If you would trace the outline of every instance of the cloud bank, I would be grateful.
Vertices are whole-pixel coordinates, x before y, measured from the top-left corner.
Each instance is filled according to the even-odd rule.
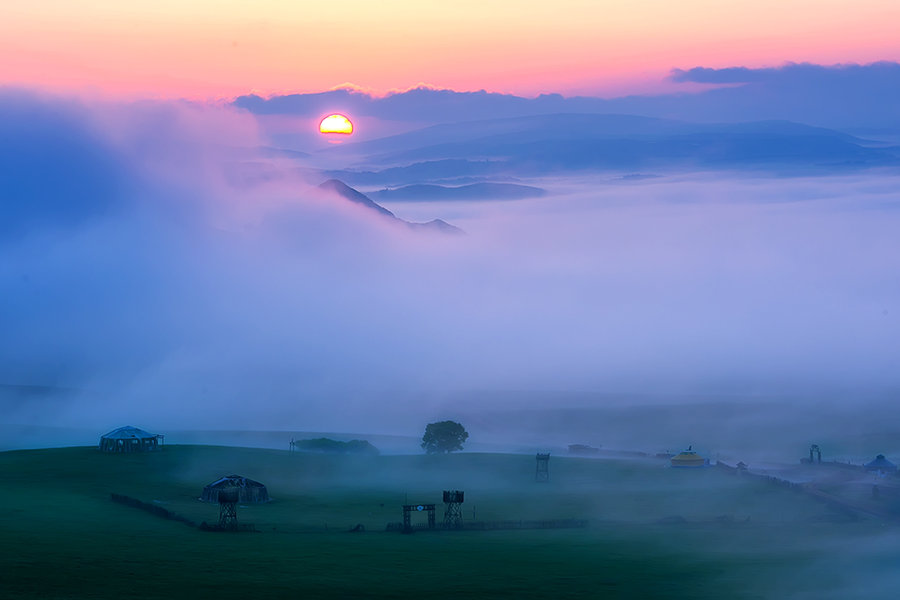
[[[672,81],[717,84],[752,83],[777,83],[797,88],[810,87],[829,88],[841,83],[872,92],[877,90],[888,91],[900,78],[900,63],[882,61],[866,65],[852,64],[841,64],[829,66],[807,63],[789,63],[780,67],[754,68],[743,67],[713,68],[696,67],[688,70],[674,69],[671,76]]]
[[[544,94],[534,98],[487,92],[460,92],[422,88],[376,97],[352,90],[343,89],[315,94],[276,95],[268,98],[252,95],[238,97],[233,105],[258,115],[292,115],[313,118],[334,110],[343,110],[350,114],[397,122],[413,122],[419,125],[546,114],[571,113],[627,114],[702,122],[724,122],[780,119],[843,130],[900,131],[900,63],[883,61],[864,65],[852,64],[826,65],[790,63],[773,68],[749,68],[740,66],[718,69],[700,67],[673,70],[670,79],[682,83],[716,84],[716,88],[697,92],[610,98],[566,97],[556,94]]]
[[[55,412],[54,419],[164,426],[256,426],[393,432],[399,418],[427,419],[441,412],[444,399],[454,394],[502,390],[674,393],[698,391],[716,394],[795,393],[881,394],[900,388],[896,341],[900,332],[897,178],[870,174],[786,180],[709,175],[641,181],[605,177],[541,181],[550,194],[539,199],[497,203],[399,203],[387,207],[406,220],[446,219],[467,231],[468,236],[422,236],[386,223],[364,207],[315,194],[290,166],[252,151],[262,142],[251,118],[237,110],[176,104],[92,105],[5,91],[0,103],[6,115],[1,152],[20,161],[4,174],[1,221],[12,224],[0,233],[0,296],[3,300],[0,381],[6,384],[60,386],[84,391],[78,402]],[[261,165],[281,178],[250,178]],[[35,417],[22,407],[8,421]]]

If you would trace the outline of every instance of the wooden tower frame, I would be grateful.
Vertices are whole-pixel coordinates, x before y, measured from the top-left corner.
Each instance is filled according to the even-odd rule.
[[[236,507],[239,500],[239,490],[235,487],[221,489],[218,494],[218,500],[220,508],[218,525],[219,529],[236,531],[238,528],[237,511]]]
[[[461,506],[464,501],[464,492],[455,490],[449,491],[444,490],[443,493],[443,501],[446,506],[444,515],[443,526],[446,529],[457,529],[462,528],[462,510]]]

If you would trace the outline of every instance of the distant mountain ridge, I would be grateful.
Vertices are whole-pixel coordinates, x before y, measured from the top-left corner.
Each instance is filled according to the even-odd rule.
[[[722,170],[766,170],[786,174],[812,174],[868,168],[900,166],[900,148],[875,143],[834,130],[786,121],[762,121],[742,123],[698,123],[624,115],[556,114],[486,120],[432,126],[410,132],[330,149],[324,152],[349,159],[362,156],[366,170],[332,171],[328,174],[363,185],[402,186],[412,184],[437,184],[468,179],[482,182],[504,178],[516,178],[575,172],[648,172]]]
[[[321,190],[327,192],[364,207],[383,217],[404,225],[412,229],[422,231],[434,231],[446,234],[461,234],[462,230],[440,219],[435,219],[425,223],[415,223],[401,219],[360,192],[337,179],[330,179],[316,186]]]
[[[511,200],[540,197],[546,195],[546,191],[541,188],[523,185],[506,183],[495,183],[485,182],[452,187],[429,184],[417,184],[381,190],[371,194],[380,200],[393,201],[428,201],[493,200]]]
[[[543,153],[567,157],[586,149],[609,148],[613,154],[619,154],[625,145],[643,146],[642,157],[673,158],[696,155],[703,149],[702,143],[728,144],[736,149],[752,144],[782,157],[796,147],[796,159],[811,159],[828,154],[824,149],[833,147],[841,150],[842,155],[857,153],[858,148],[872,157],[884,155],[883,149],[865,148],[863,140],[838,131],[786,121],[763,121],[740,123],[698,123],[616,114],[593,115],[565,113],[467,122],[437,125],[389,137],[344,146],[333,150],[339,153],[364,152],[375,160],[387,163],[409,160],[466,159],[515,159],[535,154],[530,145],[553,150]],[[798,144],[805,140],[815,140],[816,144],[805,148]],[[671,147],[679,143],[683,146],[672,151]]]
[[[323,176],[334,178],[357,185],[371,185],[394,186],[427,182],[431,183],[440,182],[446,184],[451,180],[457,182],[461,180],[476,181],[492,176],[505,168],[505,163],[498,161],[474,161],[462,159],[446,159],[431,161],[421,161],[406,165],[375,170],[332,170],[320,171]]]
[[[400,220],[390,211],[379,205],[360,192],[337,179],[329,179],[318,186],[319,189],[333,193],[351,202],[361,205],[382,215],[390,218]]]

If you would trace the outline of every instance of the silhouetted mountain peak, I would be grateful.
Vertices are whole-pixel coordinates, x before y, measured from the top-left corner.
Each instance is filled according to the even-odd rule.
[[[318,186],[319,189],[333,193],[347,200],[367,207],[380,213],[385,216],[396,218],[394,214],[370,199],[365,195],[337,179],[329,179]]]
[[[428,229],[438,231],[449,234],[464,234],[465,232],[461,229],[446,222],[441,219],[435,219],[425,223],[408,223],[413,229]]]
[[[381,206],[362,193],[337,179],[330,179],[318,185],[318,189],[328,192],[377,212],[379,214],[392,220],[406,225],[417,230],[425,229],[456,234],[464,232],[462,230],[439,219],[435,219],[426,223],[412,223],[399,218],[390,211]]]
[[[430,184],[414,184],[391,189],[385,189],[374,192],[373,196],[383,201],[418,201],[441,200],[449,201],[456,200],[507,200],[540,197],[546,194],[545,190],[536,187],[507,183],[480,182],[459,186],[446,186]]]

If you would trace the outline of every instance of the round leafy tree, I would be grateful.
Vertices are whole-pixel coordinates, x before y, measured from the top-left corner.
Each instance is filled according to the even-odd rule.
[[[456,422],[447,420],[428,424],[423,437],[421,446],[428,454],[443,453],[448,453],[454,451],[463,449],[463,444],[467,439],[469,435],[461,424]]]

